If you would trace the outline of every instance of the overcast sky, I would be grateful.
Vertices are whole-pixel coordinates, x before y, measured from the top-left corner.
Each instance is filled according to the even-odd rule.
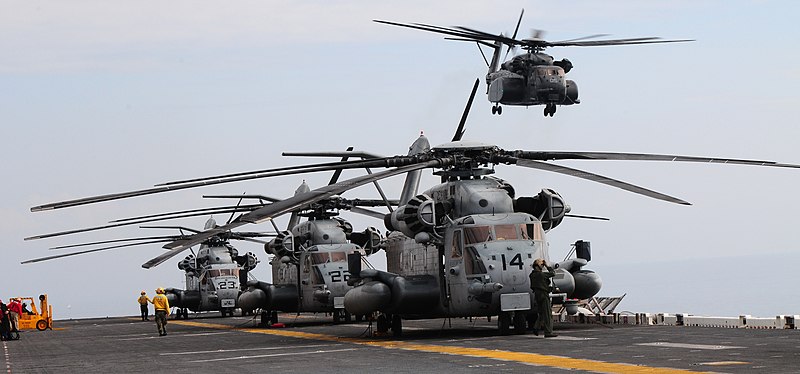
[[[511,34],[521,8],[526,8],[520,34],[543,28],[551,41],[602,33],[618,37],[658,36],[698,41],[678,44],[587,48],[555,48],[547,51],[558,59],[568,57],[576,67],[568,74],[580,88],[581,105],[560,108],[553,118],[543,118],[541,107],[506,107],[501,117],[491,115],[482,84],[464,138],[498,145],[505,149],[638,152],[758,159],[800,164],[799,134],[800,32],[795,25],[800,4],[787,1],[578,1],[560,5],[545,1],[491,2],[459,0],[431,2],[279,1],[0,1],[0,120],[3,132],[0,242],[4,251],[0,298],[49,293],[57,318],[137,314],[137,292],[158,287],[183,287],[183,275],[175,265],[182,255],[148,271],[139,266],[162,251],[158,245],[116,250],[21,266],[23,260],[50,255],[49,246],[168,232],[128,228],[34,241],[21,240],[32,235],[103,224],[111,219],[220,204],[202,199],[202,194],[247,192],[287,198],[305,178],[313,189],[327,182],[331,173],[282,177],[31,214],[29,207],[55,201],[143,188],[171,180],[282,166],[310,161],[280,157],[282,151],[343,150],[348,146],[383,155],[403,154],[422,130],[434,145],[450,140],[475,77],[483,79],[487,69],[475,45],[444,40],[439,35],[372,23],[371,19],[469,26],[490,32]],[[683,312],[710,315],[800,314],[797,280],[800,170],[665,162],[574,161],[561,163],[630,182],[691,201],[692,207],[670,204],[579,179],[498,165],[496,175],[514,184],[518,195],[534,196],[542,187],[558,190],[577,214],[611,217],[611,222],[568,220],[548,234],[553,258],[562,259],[576,239],[591,240],[594,256],[589,266],[604,278],[603,296],[628,294],[620,309],[642,312]],[[269,259],[259,245],[242,243],[239,251],[253,251],[262,261],[253,274],[270,281]],[[358,230],[383,222],[345,213]],[[390,195],[399,195],[401,178],[381,183]],[[378,197],[373,188],[363,187],[345,197]],[[177,222],[201,228],[207,216]],[[379,253],[371,261],[381,267],[386,263]],[[437,178],[427,176],[422,187],[432,186]],[[245,230],[269,230],[267,224]]]

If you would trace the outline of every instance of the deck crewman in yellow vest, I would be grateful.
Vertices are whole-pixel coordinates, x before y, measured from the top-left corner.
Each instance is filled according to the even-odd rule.
[[[140,305],[140,307],[141,317],[142,321],[149,321],[149,320],[148,316],[149,312],[148,308],[151,301],[149,297],[147,296],[145,290],[141,291],[141,295],[137,300]]]
[[[159,336],[163,336],[167,335],[166,327],[167,321],[167,317],[170,313],[170,308],[168,300],[165,294],[165,290],[160,287],[156,289],[156,294],[151,301],[154,306],[155,312],[155,319],[159,332]]]

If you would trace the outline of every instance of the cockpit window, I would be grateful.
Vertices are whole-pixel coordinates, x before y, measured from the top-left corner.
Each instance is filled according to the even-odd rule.
[[[521,224],[519,225],[522,236],[520,236],[524,239],[542,240],[543,237],[542,232],[542,228],[540,223],[535,223],[533,224]]]
[[[346,256],[345,252],[332,252],[330,253],[331,261],[333,262],[342,261],[346,261]]]
[[[464,260],[465,274],[468,275],[482,274],[486,274],[487,272],[486,268],[477,250],[473,247],[466,247],[464,253]]]
[[[454,231],[451,246],[451,258],[457,259],[462,257],[461,236],[461,231]]]
[[[238,276],[239,270],[240,269],[212,269],[214,270],[209,270],[207,274],[209,276],[207,277],[229,276]]]
[[[464,239],[466,245],[477,243],[487,242],[492,240],[491,231],[491,226],[477,226],[475,227],[468,227],[463,230],[465,238]]]
[[[495,225],[495,234],[496,240],[514,240],[518,239],[518,234],[519,228],[515,225]]]
[[[325,252],[327,253],[315,253],[311,254],[311,260],[313,265],[323,264],[324,263],[329,262],[329,253]]]

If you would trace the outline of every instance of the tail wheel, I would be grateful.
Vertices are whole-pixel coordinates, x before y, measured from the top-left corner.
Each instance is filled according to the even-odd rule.
[[[36,322],[36,326],[37,330],[42,331],[46,330],[49,326],[48,327],[48,322],[45,320],[39,320]]]

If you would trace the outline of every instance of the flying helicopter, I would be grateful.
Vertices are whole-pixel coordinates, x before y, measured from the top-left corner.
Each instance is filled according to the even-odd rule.
[[[171,307],[177,308],[176,318],[188,318],[188,311],[199,312],[220,311],[223,317],[227,315],[233,316],[239,294],[244,284],[250,279],[250,273],[260,261],[251,251],[241,256],[238,250],[229,243],[233,240],[244,240],[263,244],[267,242],[253,238],[276,235],[271,233],[239,232],[226,231],[201,243],[196,253],[194,251],[177,264],[179,269],[185,272],[185,289],[173,288],[164,288]],[[198,233],[202,231],[182,226],[139,226],[150,229],[175,229],[181,232],[177,235],[153,236],[109,240],[59,246],[50,249],[61,249],[112,244],[113,245],[23,261],[22,264],[32,263],[113,249],[169,242],[185,237],[187,233]],[[125,218],[112,221],[117,224],[108,225],[112,227],[171,219],[188,216],[205,215],[211,212],[224,212],[253,208],[238,205],[234,207],[222,207],[193,210],[192,215],[188,211],[165,213],[141,217]],[[26,240],[37,239],[95,230],[108,227],[101,226],[27,238]],[[212,229],[219,226],[212,216],[205,223],[204,230]],[[263,202],[253,206],[264,206]]]
[[[30,208],[36,212],[245,180],[324,171],[370,168],[385,169],[333,183],[242,213],[226,224],[164,244],[165,252],[145,264],[153,266],[219,234],[249,224],[263,223],[370,183],[401,174],[406,176],[398,208],[385,216],[386,227],[392,231],[382,245],[387,251],[387,271],[359,269],[361,261],[358,251],[348,256],[349,283],[355,287],[344,295],[344,307],[353,314],[381,313],[379,330],[402,334],[402,319],[453,317],[498,317],[499,331],[508,333],[512,324],[516,333],[523,333],[532,303],[527,274],[529,266],[537,256],[549,260],[549,248],[544,235],[561,223],[571,210],[558,193],[546,188],[532,196],[520,196],[509,182],[493,176],[497,165],[508,165],[572,176],[675,204],[691,205],[685,200],[616,179],[551,162],[563,160],[621,160],[717,163],[799,169],[800,165],[757,160],[654,154],[607,152],[508,150],[489,144],[463,141],[464,125],[478,86],[477,80],[452,142],[432,147],[423,135],[414,142],[408,155],[382,157],[364,152],[283,153],[284,155],[354,157],[361,159],[289,166],[163,183],[150,188],[45,204]],[[584,268],[591,258],[590,246],[584,241],[576,241],[576,257],[559,263],[559,274],[554,282],[561,292],[551,297],[589,298],[598,292],[602,284],[598,275]],[[418,194],[421,172],[431,168],[441,178],[440,183]]]
[[[543,39],[544,31],[534,29],[530,38],[516,39],[524,12],[523,8],[513,34],[510,38],[502,34],[496,35],[464,26],[444,27],[418,23],[401,23],[379,20],[373,22],[444,34],[448,40],[476,42],[488,68],[486,79],[488,100],[493,103],[492,114],[502,115],[502,105],[521,106],[544,105],[544,117],[553,116],[560,105],[572,105],[580,103],[577,84],[565,76],[574,68],[572,62],[566,58],[556,61],[554,57],[544,52],[548,47],[582,46],[610,46],[644,44],[687,42],[694,40],[663,40],[657,37],[649,37],[597,40],[587,40],[605,36],[601,34],[572,39],[551,42]],[[526,52],[501,63],[502,46],[507,46],[503,61],[513,49],[521,48]],[[487,60],[482,45],[493,50],[491,61]]]
[[[277,236],[265,245],[265,251],[274,256],[271,262],[273,283],[253,280],[247,283],[247,287],[239,297],[239,305],[244,310],[261,310],[261,325],[278,323],[277,312],[320,312],[331,313],[335,323],[340,321],[351,322],[352,316],[343,306],[344,295],[350,289],[347,256],[355,252],[365,256],[375,253],[382,234],[372,226],[361,232],[354,232],[351,223],[337,216],[336,211],[344,209],[382,218],[383,214],[358,207],[384,205],[384,200],[350,200],[339,197],[332,197],[303,207],[291,215],[287,230],[279,232]],[[294,195],[309,193],[310,189],[304,181]],[[306,217],[308,221],[300,222],[300,217]],[[335,183],[336,175],[330,183]]]

